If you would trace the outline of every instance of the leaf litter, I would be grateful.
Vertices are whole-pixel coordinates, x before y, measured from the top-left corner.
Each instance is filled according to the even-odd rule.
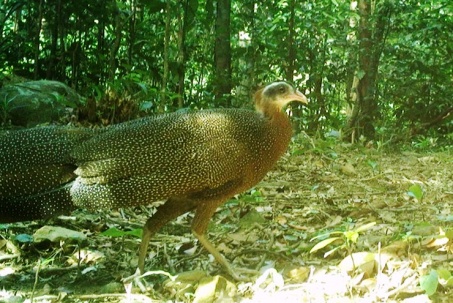
[[[453,204],[453,156],[449,151],[417,153],[413,151],[390,152],[344,144],[333,144],[316,148],[316,141],[309,149],[298,143],[292,144],[291,151],[265,179],[249,192],[234,198],[221,207],[211,221],[208,233],[210,239],[242,275],[250,278],[250,282],[236,282],[223,275],[219,266],[190,233],[191,214],[184,215],[166,226],[151,241],[146,264],[149,271],[145,276],[132,275],[137,263],[137,251],[140,240],[136,232],[153,212],[153,207],[147,207],[91,213],[80,210],[68,217],[61,217],[45,224],[68,228],[88,236],[88,241],[65,241],[64,237],[38,243],[15,240],[15,235],[32,234],[42,226],[30,222],[1,226],[0,253],[0,302],[21,302],[32,297],[35,303],[61,300],[68,302],[272,302],[280,300],[291,302],[449,302],[453,300],[453,257],[453,233],[451,208]],[[111,236],[103,235],[102,231],[109,231]]]

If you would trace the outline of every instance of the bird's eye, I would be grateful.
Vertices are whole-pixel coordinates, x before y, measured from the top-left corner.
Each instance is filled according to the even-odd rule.
[[[282,85],[281,85],[278,90],[280,94],[281,92],[282,94],[285,93],[286,90],[284,86]]]

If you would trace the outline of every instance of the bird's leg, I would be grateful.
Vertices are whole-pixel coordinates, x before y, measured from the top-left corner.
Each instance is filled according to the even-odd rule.
[[[139,254],[138,267],[141,273],[144,274],[144,266],[146,255],[151,237],[163,227],[167,223],[171,220],[189,211],[195,207],[192,201],[187,199],[170,198],[162,205],[157,208],[157,212],[151,217],[147,221],[144,226],[142,238],[139,250]]]
[[[246,281],[247,279],[238,275],[233,269],[229,263],[218,250],[206,237],[205,233],[207,229],[208,224],[211,218],[215,212],[218,206],[222,205],[225,201],[218,201],[218,203],[211,201],[208,202],[199,204],[196,209],[195,216],[192,223],[192,231],[194,235],[203,246],[215,259],[224,269],[232,278],[238,281]]]

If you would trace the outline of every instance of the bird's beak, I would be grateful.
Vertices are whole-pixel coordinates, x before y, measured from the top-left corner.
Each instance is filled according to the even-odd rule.
[[[298,90],[296,90],[295,93],[290,94],[288,97],[289,100],[296,101],[300,102],[306,105],[308,105],[308,101],[305,95],[303,94]]]

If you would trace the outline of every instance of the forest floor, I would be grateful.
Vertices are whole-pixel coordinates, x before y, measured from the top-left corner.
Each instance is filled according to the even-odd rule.
[[[236,282],[227,276],[190,233],[191,214],[187,214],[170,223],[151,240],[146,266],[147,275],[131,278],[135,271],[140,237],[133,236],[152,212],[152,208],[140,208],[92,213],[81,211],[46,222],[27,222],[0,226],[0,302],[68,302],[283,302],[453,302],[453,211],[453,151],[432,152],[411,150],[390,152],[373,147],[367,148],[323,141],[292,144],[289,152],[255,189],[231,200],[218,210],[209,227],[208,237],[221,251],[239,273],[250,278],[250,282]],[[55,230],[56,240],[39,242],[31,237],[43,225],[70,229],[73,236],[66,230]],[[113,227],[121,231],[110,233],[121,237],[107,236],[101,232]],[[256,270],[255,274],[244,272],[244,268]]]

